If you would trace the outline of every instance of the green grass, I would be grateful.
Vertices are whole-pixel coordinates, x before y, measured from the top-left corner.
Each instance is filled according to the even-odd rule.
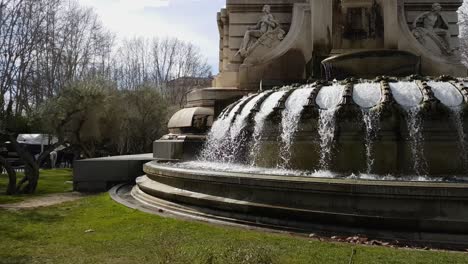
[[[33,197],[41,196],[49,194],[58,193],[71,192],[73,188],[72,184],[66,181],[72,181],[71,170],[69,169],[58,169],[54,170],[40,170],[40,178],[38,183],[38,187],[35,194],[31,195],[23,195],[7,196],[3,194],[5,194],[8,182],[8,177],[5,175],[0,175],[0,204],[14,203],[23,201],[26,199]],[[18,182],[23,176],[23,174],[17,174]]]
[[[236,263],[348,263],[354,246],[349,244],[322,242],[280,234],[274,234],[217,226],[201,223],[176,220],[147,214],[127,208],[112,201],[106,193],[59,206],[25,211],[0,211],[0,263],[110,263],[114,264],[121,263]],[[468,263],[468,254],[460,253],[411,250],[365,246],[355,246],[356,252],[353,263],[464,263]],[[84,232],[91,229],[95,232]]]

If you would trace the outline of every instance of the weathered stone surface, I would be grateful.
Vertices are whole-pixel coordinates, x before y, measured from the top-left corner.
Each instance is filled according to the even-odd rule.
[[[257,175],[229,172],[212,172],[184,169],[175,169],[170,166],[156,163],[145,164],[146,176],[139,178],[132,194],[138,201],[155,205],[164,206],[163,202],[184,204],[184,213],[198,217],[202,216],[213,219],[223,218],[228,221],[237,222],[244,221],[253,225],[282,227],[305,231],[314,230],[364,234],[381,238],[417,241],[427,243],[439,243],[445,245],[467,245],[468,211],[468,186],[464,184],[389,182],[291,177],[276,175]]]
[[[372,78],[376,76],[381,76],[385,75],[399,77],[405,77],[415,73],[420,72],[420,58],[412,53],[400,51],[386,50],[370,50],[368,51],[360,51],[349,54],[343,54],[331,57],[323,61],[322,63],[330,76],[327,76],[328,79],[344,79],[344,77],[367,78]]]
[[[364,108],[360,108],[353,97],[356,79],[350,78],[341,84],[344,88],[333,118],[334,130],[320,132],[319,107],[316,100],[320,90],[331,85],[319,80],[313,84],[292,142],[288,148],[289,160],[280,165],[280,119],[292,90],[288,90],[264,122],[254,157],[241,146],[228,154],[236,153],[233,163],[254,159],[255,164],[262,167],[276,168],[284,163],[293,169],[312,171],[330,169],[340,175],[354,175],[348,179],[301,177],[186,169],[173,165],[154,162],[145,165],[145,176],[139,178],[131,195],[143,204],[176,211],[184,215],[258,225],[305,230],[322,230],[369,234],[386,238],[415,240],[432,243],[468,245],[468,187],[467,183],[425,182],[404,182],[406,175],[422,174],[457,181],[457,176],[466,174],[466,163],[463,156],[455,157],[460,150],[460,136],[450,117],[448,108],[437,99],[427,83],[415,80],[417,74],[467,76],[467,71],[456,56],[438,53],[417,40],[413,33],[413,23],[420,14],[431,9],[432,0],[296,0],[227,0],[227,6],[217,15],[220,34],[220,73],[214,80],[215,89],[196,90],[188,95],[187,108],[198,107],[213,109],[214,118],[236,97],[262,88],[305,81],[310,78],[321,78],[324,71],[320,63],[335,55],[342,60],[329,61],[334,69],[344,73],[340,78],[355,77],[373,78],[385,74],[405,75],[416,74],[407,80],[416,83],[416,97],[414,107],[421,103],[420,124],[409,124],[412,117],[393,96],[389,82],[398,80],[385,77],[374,78],[381,96],[372,107],[381,112],[379,128],[372,143],[374,163],[369,165],[369,153],[365,143]],[[154,156],[159,162],[193,160],[202,149],[205,133],[195,130],[193,109],[185,109],[169,127],[180,129],[154,143]],[[447,46],[457,47],[458,32],[456,10],[461,4],[462,0],[441,0],[447,22]],[[255,46],[249,39],[261,40],[279,28],[268,24],[268,29],[260,32],[249,32],[249,26],[256,25],[263,9],[265,16],[259,27],[274,17],[288,34],[282,38],[270,39],[269,45]],[[355,176],[364,171],[385,175],[392,175],[402,181],[364,181]],[[322,165],[320,133],[332,134],[330,151],[328,164]],[[262,110],[258,102],[250,111],[246,127],[242,128],[247,136],[252,130],[252,115]],[[459,80],[442,77],[459,91],[467,103],[467,92]],[[253,96],[241,102],[239,109],[229,108],[236,120]],[[414,145],[414,130],[422,130],[424,136]],[[243,138],[226,134],[231,142]],[[265,11],[265,4],[272,5],[271,13]],[[427,166],[417,163],[418,157],[427,162]],[[216,144],[214,148],[226,150]]]
[[[153,154],[142,154],[144,155],[121,156],[81,160],[74,162],[73,179],[74,190],[81,192],[104,192],[108,190],[113,186],[117,184],[134,182],[136,178],[144,174],[142,169],[142,165],[153,160]]]
[[[158,160],[169,161],[191,160],[195,159],[201,150],[205,141],[203,136],[199,136],[191,135],[185,136],[167,135],[160,139],[155,141],[153,145],[154,152],[154,158]]]
[[[451,40],[453,34],[457,35],[458,33],[451,29],[448,20],[446,20],[445,15],[441,13],[442,7],[439,3],[434,3],[431,7],[431,11],[424,12],[420,14],[415,18],[413,19],[412,30],[414,37],[426,48],[432,52],[441,56],[453,56],[456,48],[452,47]]]
[[[322,61],[332,56],[367,51],[387,49],[389,53],[395,50],[411,53],[420,58],[420,67],[408,67],[402,72],[436,76],[444,75],[467,76],[467,68],[460,63],[460,59],[456,51],[450,56],[439,51],[437,44],[425,45],[417,40],[412,32],[414,20],[423,13],[431,10],[434,0],[345,0],[337,7],[337,1],[323,0],[226,0],[226,7],[218,13],[218,24],[220,36],[220,72],[212,84],[219,89],[193,91],[188,97],[187,107],[207,107],[214,108],[214,119],[222,108],[232,102],[237,89],[242,91],[237,96],[244,95],[250,91],[257,91],[261,85],[266,88],[276,85],[284,85],[294,83],[303,83],[312,78],[320,79],[325,77],[325,69],[321,66]],[[271,9],[266,16],[274,19],[286,33],[284,39],[265,36],[266,41],[262,41],[262,34],[256,36],[252,35],[252,41],[247,38],[249,27],[255,26],[261,17],[265,5],[270,5]],[[449,46],[455,48],[459,45],[458,37],[459,33],[457,11],[463,0],[441,0],[442,15],[447,22],[448,40]],[[389,75],[399,66],[392,67],[392,62],[382,60],[382,71],[373,70],[380,64],[363,65],[351,60],[343,63],[351,67],[360,68],[355,71],[347,70],[348,74],[362,73],[360,77],[372,78],[390,69]],[[240,50],[243,44],[253,48],[249,52]],[[261,43],[244,43],[246,39],[252,42],[260,38]],[[396,75],[404,74],[398,71]]]

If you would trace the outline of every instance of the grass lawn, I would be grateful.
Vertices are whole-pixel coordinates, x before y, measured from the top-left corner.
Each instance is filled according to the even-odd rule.
[[[114,202],[107,193],[54,207],[23,211],[0,211],[0,263],[126,263],[295,263],[349,263],[353,245],[349,244],[321,242],[279,234],[273,234],[222,227],[201,223],[181,221],[147,214],[127,208]],[[460,253],[411,250],[364,246],[356,246],[356,252],[353,263],[468,263],[468,254]]]
[[[30,197],[37,196],[41,196],[49,194],[58,193],[71,192],[74,186],[70,183],[67,183],[67,181],[72,181],[71,169],[57,169],[55,170],[40,170],[40,177],[38,185],[36,192],[33,196],[29,195],[25,195],[7,196],[3,194],[5,194],[8,182],[8,177],[5,175],[0,175],[0,204],[20,202]],[[20,173],[17,175],[18,181],[24,176]]]
[[[127,264],[136,263],[253,263],[348,263],[354,247],[356,252],[352,263],[468,263],[468,254],[436,251],[424,251],[365,246],[355,246],[350,244],[323,242],[281,234],[273,234],[178,220],[151,215],[125,207],[113,201],[107,193],[52,207],[19,211],[0,210],[0,264],[13,263],[56,263],[60,264],[75,263],[123,263]],[[71,178],[69,170],[60,171],[43,171],[38,195],[49,193],[67,191],[71,187],[63,183]],[[0,201],[6,201],[4,195],[0,195]]]

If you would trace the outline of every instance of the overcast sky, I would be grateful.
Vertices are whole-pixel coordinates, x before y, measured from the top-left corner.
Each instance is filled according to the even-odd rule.
[[[174,37],[191,42],[201,48],[202,52],[207,58],[210,65],[212,65],[214,75],[218,72],[218,58],[219,38],[216,17],[217,12],[225,5],[225,0],[79,0],[82,4],[93,8],[97,12],[105,26],[116,34],[119,39],[143,36],[144,37],[166,37],[164,36]]]

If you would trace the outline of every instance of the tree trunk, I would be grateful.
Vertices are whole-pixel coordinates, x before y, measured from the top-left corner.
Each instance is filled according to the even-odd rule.
[[[33,156],[22,147],[16,140],[15,136],[10,135],[10,139],[19,157],[25,164],[25,176],[18,185],[16,189],[17,192],[30,194],[35,192],[37,184],[39,177],[39,167],[36,162]],[[22,189],[22,185],[27,182],[26,187]]]
[[[25,167],[25,177],[27,180],[27,184],[21,191],[21,193],[28,194],[33,194],[35,191],[37,187],[39,178],[39,167],[34,164],[31,167],[28,163]]]
[[[31,153],[27,152],[16,140],[13,136],[10,136],[10,140],[12,143],[20,158],[25,164],[25,177],[20,181],[16,187],[16,193],[22,193],[31,194],[35,192],[37,187],[40,174],[39,172],[41,164],[48,158],[50,153],[62,143],[60,142],[50,146],[45,150],[41,153],[37,160],[35,160]],[[27,183],[25,187],[22,188],[25,183]]]
[[[11,166],[6,159],[0,156],[0,167],[6,168],[5,169],[9,178],[8,186],[7,189],[6,194],[8,195],[12,195],[16,193],[16,180],[17,180],[15,171]]]

